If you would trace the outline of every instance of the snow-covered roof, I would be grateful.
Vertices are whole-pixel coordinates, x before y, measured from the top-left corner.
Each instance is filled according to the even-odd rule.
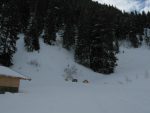
[[[16,78],[25,79],[30,79],[26,77],[25,76],[20,74],[15,71],[14,71],[7,67],[1,66],[0,67],[0,76],[14,77]]]

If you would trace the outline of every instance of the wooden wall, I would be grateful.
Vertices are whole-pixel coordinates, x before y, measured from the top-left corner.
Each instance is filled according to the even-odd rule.
[[[15,78],[9,77],[0,76],[0,86],[5,87],[14,87],[17,88],[15,87],[19,88],[20,80],[19,78]]]

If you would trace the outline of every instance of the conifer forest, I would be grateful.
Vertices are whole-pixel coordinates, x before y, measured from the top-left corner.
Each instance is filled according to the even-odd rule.
[[[76,62],[91,69],[96,72],[100,73],[107,74],[113,73],[115,68],[117,65],[117,59],[116,54],[119,53],[119,42],[124,40],[130,42],[133,48],[137,48],[141,46],[143,39],[147,45],[150,45],[150,37],[143,37],[144,28],[150,28],[150,12],[140,12],[135,11],[129,12],[122,11],[113,6],[98,3],[91,0],[0,0],[0,64],[6,66],[10,66],[14,64],[12,60],[13,54],[17,51],[16,42],[18,39],[18,34],[23,32],[24,36],[24,48],[29,52],[37,51],[40,52],[40,47],[39,38],[42,38],[44,43],[53,46],[56,40],[56,33],[61,32],[61,36],[63,40],[63,47],[69,51],[74,50],[74,58]]]

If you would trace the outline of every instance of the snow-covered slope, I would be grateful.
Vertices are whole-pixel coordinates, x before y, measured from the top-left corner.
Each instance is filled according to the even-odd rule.
[[[17,42],[18,50],[14,57],[14,66],[11,68],[16,71],[32,78],[32,82],[24,81],[21,82],[20,93],[16,94],[7,93],[4,95],[0,95],[0,113],[150,113],[150,97],[149,99],[150,91],[150,57],[150,50],[146,49],[147,48],[131,49],[121,48],[121,52],[118,56],[118,66],[115,73],[110,75],[104,75],[96,73],[82,66],[75,63],[72,54],[61,47],[60,41],[59,39],[56,46],[50,46],[46,45],[40,41],[41,48],[40,52],[28,53],[24,50],[23,38],[22,38]],[[77,74],[73,77],[79,80],[76,84],[70,81],[65,81],[64,74],[64,70],[69,63],[70,66],[75,65],[77,69]],[[82,83],[83,80],[87,80],[90,82],[87,84]],[[22,37],[22,35],[19,36]]]

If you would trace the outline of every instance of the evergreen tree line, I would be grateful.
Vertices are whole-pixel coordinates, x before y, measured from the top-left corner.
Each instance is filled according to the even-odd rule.
[[[51,45],[53,45],[56,40],[56,34],[59,30],[63,30],[62,39],[63,37],[63,47],[69,50],[72,49],[76,52],[74,56],[76,62],[88,67],[97,72],[107,74],[113,73],[115,68],[117,65],[116,61],[117,61],[116,55],[119,51],[119,46],[118,42],[121,40],[127,40],[131,42],[132,46],[136,48],[140,46],[143,39],[143,28],[150,28],[150,12],[146,13],[145,12],[139,13],[135,11],[130,13],[120,11],[120,10],[112,6],[104,5],[94,2],[90,0],[20,0],[1,0],[0,3],[0,64],[8,66],[12,65],[12,55],[15,53],[16,49],[17,33],[24,33],[25,35],[24,39],[25,45],[26,50],[30,52],[35,51],[40,51],[39,37],[43,38],[44,43]],[[148,44],[150,40],[146,38]]]

